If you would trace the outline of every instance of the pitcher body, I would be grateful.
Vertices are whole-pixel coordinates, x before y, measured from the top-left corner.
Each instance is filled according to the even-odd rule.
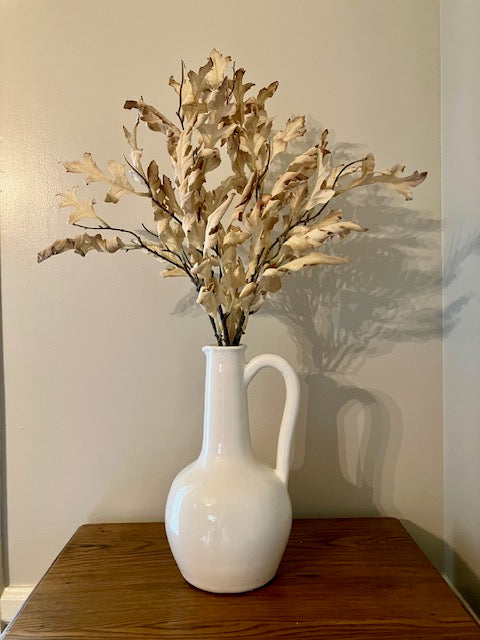
[[[287,486],[291,443],[298,407],[298,379],[288,363],[277,356],[259,356],[246,365],[244,357],[245,346],[235,347],[203,347],[207,362],[206,367],[204,425],[202,448],[199,458],[178,474],[173,483],[168,496],[165,517],[167,536],[173,555],[184,578],[198,588],[219,593],[243,592],[263,586],[275,576],[291,530],[292,512]],[[281,427],[275,469],[256,458],[251,448],[247,402],[247,385],[257,371],[264,366],[274,366],[282,371],[287,383],[287,400]]]

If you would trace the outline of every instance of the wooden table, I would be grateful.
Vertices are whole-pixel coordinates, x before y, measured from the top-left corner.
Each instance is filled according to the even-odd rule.
[[[241,595],[215,595],[192,588],[181,577],[169,552],[162,523],[86,525],[78,529],[2,637],[6,640],[32,639],[41,640],[203,639],[207,640],[240,638],[349,639],[428,639],[480,639],[480,629],[397,520],[388,518],[295,520],[287,550],[276,578],[264,588]]]

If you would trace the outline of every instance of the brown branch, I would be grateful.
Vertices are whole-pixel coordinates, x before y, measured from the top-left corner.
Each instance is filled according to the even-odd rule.
[[[154,237],[158,240],[159,239],[157,234],[156,234],[149,229],[148,229],[144,223],[142,223],[142,226],[145,231]]]
[[[218,346],[224,346],[222,342],[221,338],[218,332],[216,324],[214,319],[212,316],[208,315],[209,319],[215,335],[217,342]]]
[[[246,318],[244,311],[242,310],[240,318],[234,338],[232,344],[233,346],[237,346],[240,344],[241,338],[244,332],[244,325]]]
[[[235,85],[236,62],[237,61],[233,61],[232,68],[232,88],[230,92],[227,97],[226,103],[229,104],[230,99],[234,91]]]
[[[360,162],[364,162],[362,161],[366,159],[365,158],[361,158],[361,159],[353,161],[344,165],[344,166],[339,173],[336,178],[334,182],[333,187],[334,187],[344,171],[349,167]]]
[[[184,260],[188,265],[190,269],[192,268],[192,264],[186,253],[184,249],[182,247],[182,252]]]
[[[157,257],[159,257],[176,267],[182,269],[190,276],[191,276],[178,255],[174,252],[167,248],[165,250],[170,253],[171,253],[180,260],[180,264],[177,263],[161,254],[144,243],[141,236],[130,230],[121,228],[111,227],[110,225],[105,227],[100,226],[94,227],[84,225],[77,223],[72,223],[72,226],[88,230],[115,231],[121,233],[126,233],[132,235],[136,239],[140,246],[138,247],[144,249]]]
[[[156,234],[150,230],[142,222],[142,227],[150,234],[158,240],[162,241],[163,247],[162,251],[173,254],[176,258],[177,257],[184,266],[192,268],[191,263],[182,248],[182,255],[178,254],[167,246],[163,240]]]
[[[224,312],[221,305],[219,305],[218,308],[218,312],[220,316],[223,331],[225,346],[231,346],[228,330],[226,322],[227,317]]]
[[[258,277],[259,273],[257,273],[257,269],[260,269],[265,263],[266,262],[262,262],[259,267],[260,260],[265,251],[265,247],[262,247],[262,248],[256,259],[256,264],[254,272],[251,277],[249,281],[250,282],[255,282]]]
[[[185,62],[181,59],[181,81],[179,93],[179,106],[177,111],[176,114],[178,117],[181,124],[182,130],[184,129],[184,118],[181,114],[182,104],[182,96],[184,81],[185,66]]]
[[[260,189],[263,181],[268,171],[270,163],[271,151],[271,145],[269,140],[267,138],[267,158],[266,162],[265,167],[262,173],[258,178],[255,191],[257,201],[260,194]]]
[[[328,202],[323,205],[322,206],[314,215],[301,220],[300,222],[303,223],[309,223],[317,218],[322,214],[324,210],[330,202],[329,200]]]

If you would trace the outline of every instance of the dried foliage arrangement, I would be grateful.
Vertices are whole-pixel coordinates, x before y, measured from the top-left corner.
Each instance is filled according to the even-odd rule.
[[[272,132],[273,118],[267,114],[266,103],[276,92],[279,83],[273,82],[255,95],[249,95],[254,84],[244,81],[245,70],[232,68],[232,59],[213,49],[205,65],[197,71],[185,71],[183,63],[180,82],[171,77],[169,83],[178,95],[177,125],[143,100],[126,100],[124,107],[139,113],[132,131],[123,129],[131,151],[125,164],[110,160],[105,173],[86,152],[82,160],[63,163],[68,172],[83,174],[85,183],[99,182],[108,186],[104,202],[116,204],[123,195],[139,196],[151,202],[156,229],[129,230],[112,225],[97,213],[94,199],[79,199],[76,186],[62,194],[60,207],[70,207],[69,223],[84,230],[80,235],[57,240],[38,254],[38,262],[69,250],[84,256],[90,251],[109,252],[142,250],[167,264],[161,275],[168,277],[187,276],[197,291],[197,301],[207,312],[218,346],[239,345],[250,316],[260,308],[268,295],[279,290],[286,275],[309,266],[325,264],[338,265],[347,261],[322,250],[326,241],[343,238],[352,232],[367,231],[355,222],[342,219],[341,211],[331,205],[338,196],[357,187],[381,183],[395,190],[407,200],[412,198],[411,190],[425,180],[426,172],[403,176],[404,167],[398,164],[387,170],[377,170],[373,154],[345,164],[335,165],[327,145],[328,130],[324,131],[319,142],[293,159],[279,176],[270,176],[272,161],[286,151],[289,143],[305,134],[305,116],[290,117],[281,131]],[[172,178],[162,173],[154,159],[145,168],[138,140],[138,129],[143,122],[150,130],[164,135],[173,170]],[[206,184],[215,182],[211,175],[221,164],[229,166],[229,174],[212,189]],[[267,176],[272,187],[266,192]],[[106,231],[106,236],[88,231]]]

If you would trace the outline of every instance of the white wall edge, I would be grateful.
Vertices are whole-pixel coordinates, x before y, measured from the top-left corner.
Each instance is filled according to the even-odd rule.
[[[16,615],[33,590],[35,585],[13,585],[5,588],[0,598],[0,616],[2,622],[7,623],[11,621]]]

